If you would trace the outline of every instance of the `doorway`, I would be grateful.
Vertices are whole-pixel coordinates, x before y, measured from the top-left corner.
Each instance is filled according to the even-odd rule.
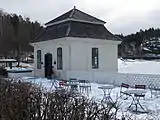
[[[46,55],[45,53],[45,65],[44,63],[45,71],[45,77],[51,79],[52,73],[52,54],[51,53],[47,53]]]

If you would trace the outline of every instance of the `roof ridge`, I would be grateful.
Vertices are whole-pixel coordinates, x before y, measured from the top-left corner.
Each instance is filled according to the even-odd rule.
[[[93,16],[78,9],[76,9],[75,5],[74,8],[67,12],[48,22],[44,25],[46,25],[50,26],[54,24],[54,23],[58,24],[62,22],[65,22],[67,20],[71,21],[72,20],[78,20],[82,21],[80,20],[87,22],[91,22],[101,24],[105,24],[106,22],[102,20],[101,20],[98,18]]]
[[[71,18],[75,12],[76,8],[74,5],[74,9],[73,7],[71,14],[68,16]]]
[[[68,36],[70,32],[71,28],[69,27],[71,27],[69,23],[68,28],[68,29],[66,33],[66,36]]]

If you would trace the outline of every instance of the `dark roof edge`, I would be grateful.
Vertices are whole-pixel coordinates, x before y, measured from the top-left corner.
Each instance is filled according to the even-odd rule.
[[[113,36],[118,39],[117,40],[117,41],[121,41],[124,40],[119,37],[115,35]]]
[[[30,43],[33,44],[31,43],[41,42],[39,41],[38,41],[41,36],[45,33],[47,28],[45,28],[45,29],[41,31],[42,32],[38,34],[37,37],[35,37],[33,42]]]
[[[82,37],[73,37],[67,36],[64,38],[82,38],[87,39],[85,38],[92,39],[101,40],[108,41],[112,41],[119,42],[117,41],[121,42],[121,40],[116,37],[114,37],[118,39],[113,39],[101,38],[97,38],[85,37],[86,38]],[[53,38],[53,40],[54,40],[54,39]]]
[[[104,25],[106,22],[105,23],[101,22],[102,23],[98,22],[93,22],[89,21],[79,20],[71,18],[67,18],[67,19],[56,22],[53,23],[45,24],[47,27],[54,25],[55,25],[65,22],[70,21],[74,21],[79,22],[88,23],[95,24]]]
[[[81,37],[74,37],[66,36],[64,37],[60,37],[58,38],[45,40],[39,41],[38,40],[31,43],[30,44],[41,42],[49,41],[58,39],[63,38],[82,38],[87,39],[85,38],[92,39],[102,40],[109,41],[107,40],[112,41],[116,41],[114,42],[118,41],[117,42],[119,41],[120,43],[122,39],[120,38],[119,40],[119,37],[114,37],[118,39],[108,39],[104,38],[106,39],[102,38],[95,38],[85,37],[87,38]]]
[[[76,9],[75,5],[74,7],[71,11],[71,12],[69,16],[71,18],[73,15]]]
[[[106,22],[98,18],[86,13],[77,9],[74,9],[86,15],[96,19],[99,21],[100,21],[105,24]]]

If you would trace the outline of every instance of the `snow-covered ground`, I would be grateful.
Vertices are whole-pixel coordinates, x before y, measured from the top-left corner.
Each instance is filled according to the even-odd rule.
[[[118,103],[121,104],[120,107],[118,114],[120,118],[121,117],[123,113],[124,116],[129,116],[134,120],[140,120],[138,119],[145,120],[146,118],[150,119],[149,118],[153,120],[159,120],[160,118],[160,97],[158,98],[154,96],[151,99],[151,93],[149,89],[147,89],[147,92],[145,96],[145,99],[140,100],[140,102],[143,106],[145,109],[145,110],[149,112],[148,114],[139,114],[131,113],[131,112],[127,110],[128,106],[131,104],[132,100],[131,96],[128,100],[124,100],[120,98],[119,99],[120,87],[116,87],[112,90],[111,95],[111,96],[114,102],[118,97]],[[128,73],[147,74],[159,74],[160,76],[160,61],[155,61],[137,60],[127,60],[123,61],[119,59],[118,62],[118,72],[121,73]],[[27,81],[39,84],[45,87],[48,91],[52,85],[53,80],[49,80],[45,78],[24,77],[23,77],[24,80]],[[91,98],[97,98],[95,99],[100,100],[103,98],[103,94],[102,90],[98,89],[99,86],[104,86],[104,84],[91,83],[92,89],[88,96]]]
[[[148,113],[141,113],[137,114],[130,111],[128,108],[132,101],[133,100],[132,97],[130,97],[126,100],[122,99],[120,96],[120,87],[116,87],[115,85],[115,87],[111,92],[111,97],[113,100],[114,101],[118,100],[118,104],[120,104],[120,108],[118,112],[118,118],[121,118],[122,114],[125,116],[129,116],[130,117],[134,119],[132,120],[145,120],[147,118],[152,118],[152,120],[159,120],[160,118],[160,98],[158,98],[155,96],[153,95],[151,98],[151,92],[148,88],[146,91],[148,92],[145,95],[145,99],[141,99],[140,102],[143,107],[144,107],[145,111],[150,112]],[[40,85],[46,88],[46,90],[51,90],[51,86],[53,90],[54,88],[55,90],[54,85],[58,86],[57,81],[53,86],[53,80],[49,80],[45,78],[40,78],[28,77],[24,77],[23,80],[29,82],[35,83]],[[99,90],[98,87],[103,86],[105,86],[105,84],[103,84],[91,83],[92,90],[88,94],[84,92],[83,94],[90,98],[94,98],[98,101],[101,101],[103,97],[103,92],[100,88]],[[135,106],[132,106],[131,109],[135,109]],[[144,110],[140,109],[138,109],[142,111]],[[129,88],[132,89],[134,88]]]
[[[127,60],[121,61],[123,60],[118,59],[118,72],[121,73],[129,73],[144,74],[159,74],[160,76],[160,61],[156,60],[149,61],[145,60]]]

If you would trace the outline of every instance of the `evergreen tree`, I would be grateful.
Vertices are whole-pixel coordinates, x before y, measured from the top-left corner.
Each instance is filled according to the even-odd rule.
[[[21,57],[25,54],[27,54],[31,52],[33,52],[33,47],[28,43],[34,42],[36,37],[39,33],[40,34],[43,29],[43,28],[40,24],[40,23],[36,21],[32,21],[28,18],[24,18],[23,16],[15,14],[10,14],[5,12],[0,9],[0,56],[2,56],[7,57],[7,56],[15,58],[20,62]]]

